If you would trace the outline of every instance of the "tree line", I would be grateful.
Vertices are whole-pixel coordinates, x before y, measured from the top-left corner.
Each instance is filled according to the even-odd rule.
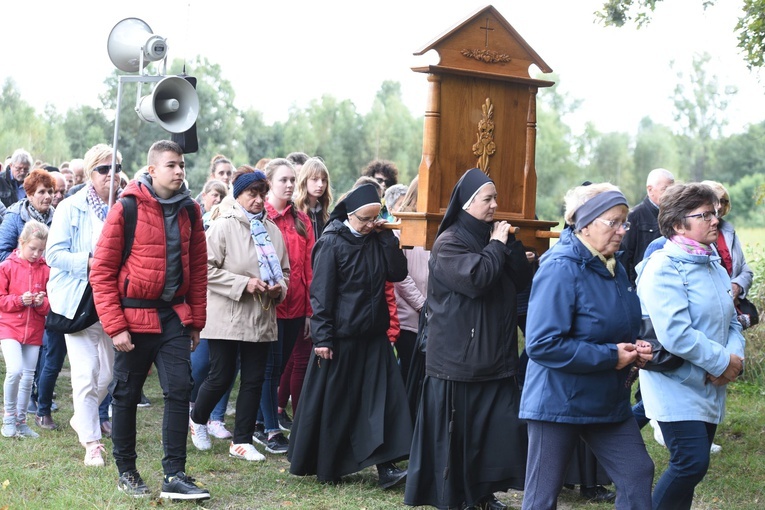
[[[697,56],[689,73],[677,72],[678,80],[674,90],[675,123],[671,126],[655,123],[648,117],[643,118],[633,135],[626,132],[600,132],[595,125],[587,124],[582,133],[576,133],[566,121],[581,102],[559,92],[557,85],[539,91],[536,165],[538,176],[537,217],[546,220],[561,220],[564,191],[586,180],[611,182],[621,187],[632,204],[637,204],[645,195],[645,177],[652,168],[666,167],[681,181],[709,179],[720,181],[729,189],[732,205],[730,220],[737,226],[765,226],[765,215],[758,196],[765,185],[765,121],[747,127],[744,132],[723,136],[725,107],[735,88],[725,87],[706,72],[709,55]],[[292,107],[284,120],[268,125],[256,108],[241,110],[234,105],[235,92],[220,66],[198,56],[192,64],[186,63],[187,72],[197,78],[197,91],[201,105],[197,124],[199,152],[186,156],[189,185],[198,192],[208,176],[211,157],[222,153],[238,165],[299,151],[323,158],[330,171],[336,196],[349,189],[367,163],[375,158],[394,161],[400,170],[399,182],[406,184],[416,175],[421,158],[423,123],[422,114],[414,115],[403,103],[399,82],[383,81],[369,112],[360,114],[352,102],[325,95],[312,101],[304,108]],[[22,146],[36,157],[54,165],[82,155],[96,143],[113,143],[118,71],[105,78],[100,108],[80,106],[61,113],[49,105],[41,114],[24,101],[11,78],[5,80],[0,97],[0,153],[3,158]],[[134,112],[129,88],[120,106],[120,131],[117,145],[123,156],[123,169],[131,176],[145,164],[146,152],[153,141],[171,136],[155,124],[142,122]],[[174,61],[168,74],[180,74],[184,62]]]

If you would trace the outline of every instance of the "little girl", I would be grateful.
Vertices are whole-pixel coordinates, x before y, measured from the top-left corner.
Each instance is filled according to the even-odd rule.
[[[26,424],[26,410],[32,388],[33,378],[43,337],[45,318],[50,309],[46,292],[49,269],[43,258],[48,235],[48,226],[30,219],[24,226],[19,239],[19,246],[0,266],[0,343],[6,366],[6,376],[4,384],[4,412],[1,434],[5,437],[40,437]]]

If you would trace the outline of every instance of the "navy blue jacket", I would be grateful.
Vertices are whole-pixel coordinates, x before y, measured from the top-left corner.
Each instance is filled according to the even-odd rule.
[[[610,274],[601,260],[593,256],[568,227],[561,234],[560,240],[543,256],[533,281],[528,313],[526,350],[530,358],[521,403],[520,417],[524,419],[578,424],[619,422],[631,417],[630,390],[625,384],[630,368],[615,369],[618,359],[616,343],[634,343],[639,331],[641,316],[639,299],[621,263],[617,263],[615,277]]]

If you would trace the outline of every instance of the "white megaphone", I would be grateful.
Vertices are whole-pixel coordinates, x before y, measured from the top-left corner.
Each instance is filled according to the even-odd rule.
[[[143,67],[154,61],[158,61],[164,58],[167,52],[167,45],[164,38],[154,34],[148,24],[137,18],[126,18],[115,25],[112,29],[107,42],[107,49],[110,59],[117,68],[126,72],[136,72],[140,70],[141,55],[143,55]]]
[[[196,121],[199,110],[199,100],[195,89],[190,83],[181,77],[169,76],[158,82],[151,94],[141,98],[136,110],[140,118],[148,122],[155,122],[165,130],[171,133],[181,133],[190,129]]]

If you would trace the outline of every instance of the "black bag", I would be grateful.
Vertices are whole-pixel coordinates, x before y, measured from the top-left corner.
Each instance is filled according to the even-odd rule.
[[[88,283],[86,287],[73,319],[69,319],[64,316],[51,311],[46,315],[45,329],[55,332],[66,334],[78,332],[83,330],[96,323],[99,319],[95,307],[91,285]]]
[[[667,351],[659,341],[656,336],[652,323],[649,317],[643,317],[640,334],[637,336],[652,345],[652,350],[653,358],[644,365],[641,369],[657,372],[662,372],[677,369],[684,363],[684,359]]]
[[[736,307],[740,323],[741,321],[744,330],[759,323],[759,316],[757,308],[752,302],[745,298],[740,298]]]

